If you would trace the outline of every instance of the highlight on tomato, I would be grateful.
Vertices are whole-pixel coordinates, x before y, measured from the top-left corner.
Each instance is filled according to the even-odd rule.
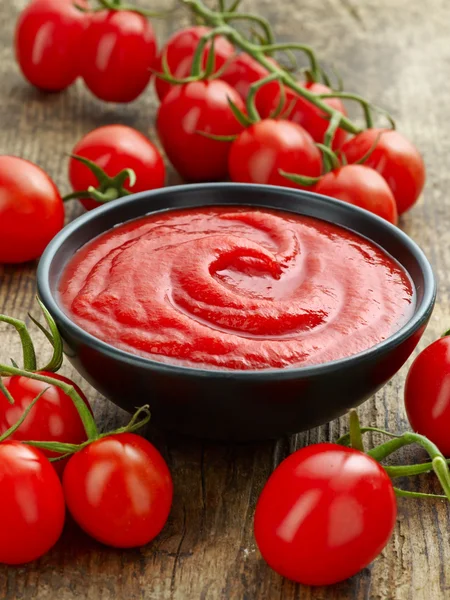
[[[21,12],[16,26],[15,37],[15,49],[16,59],[25,78],[33,85],[42,90],[52,92],[62,91],[71,85],[80,74],[80,50],[82,37],[89,24],[89,16],[75,7],[72,0],[34,0]],[[78,3],[83,6],[83,0]]]
[[[230,106],[230,101],[240,110],[245,111],[244,103],[236,91],[223,81],[216,79],[214,80],[200,80],[176,86],[165,96],[158,110],[156,125],[159,138],[170,161],[181,176],[188,182],[214,181],[227,178],[228,169],[228,158],[231,142],[208,138],[209,135],[233,136],[241,132],[243,127],[236,118]]]
[[[285,459],[271,475],[262,492],[257,503],[254,521],[255,539],[261,554],[271,568],[281,575],[304,585],[330,585],[349,578],[371,563],[388,543],[394,528],[397,510],[394,488],[388,475],[380,464],[363,452],[336,444],[322,443],[302,448]]]
[[[154,64],[154,70],[156,74],[163,72],[163,56],[173,77],[179,79],[184,79],[190,75],[195,52],[202,38],[213,30],[204,26],[193,26],[179,30],[173,34],[162,48]],[[221,36],[217,36],[214,40],[214,62],[212,74],[217,73],[230,59],[234,54],[235,51],[233,45],[225,38]],[[155,80],[155,87],[159,100],[162,101],[174,85],[164,80],[156,75]],[[209,40],[206,44],[202,54],[202,68],[205,68],[211,53],[211,43]]]
[[[129,194],[160,188],[165,184],[166,172],[163,159],[158,149],[148,138],[138,131],[130,127],[118,124],[99,127],[85,135],[73,148],[69,164],[69,179],[74,193],[68,195],[64,199],[78,198],[86,210],[90,210],[104,203]]]
[[[402,214],[411,208],[417,201],[422,191],[425,181],[425,166],[422,158],[416,147],[403,135],[396,130],[388,129],[370,128],[349,139],[342,147],[342,152],[349,163],[356,163],[365,157],[364,165],[377,171],[386,181],[391,190],[396,202],[398,214]]]
[[[2,200],[0,204],[0,264],[24,263],[39,258],[50,241],[62,229],[64,222],[64,206],[59,192],[56,186],[49,176],[38,166],[24,159],[13,156],[2,155],[0,159],[0,196]]]

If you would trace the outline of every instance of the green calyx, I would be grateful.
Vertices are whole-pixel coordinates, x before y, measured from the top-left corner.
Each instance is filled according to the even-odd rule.
[[[46,365],[38,369],[34,344],[25,322],[5,315],[0,315],[0,322],[6,323],[13,326],[19,335],[22,344],[23,370],[27,372],[33,372],[37,370],[53,372],[58,371],[62,364],[63,358],[63,347],[61,338],[55,323],[50,314],[42,303],[38,297],[37,301],[43,314],[49,329],[45,327],[31,315],[29,314],[30,319],[41,331],[44,334],[51,345],[53,350],[51,359]],[[17,368],[16,362],[12,361],[13,366]],[[0,375],[2,370],[0,365]]]
[[[373,427],[360,427],[356,411],[352,410],[350,414],[350,432],[339,438],[336,443],[354,448],[364,452],[362,436],[366,432],[378,433],[387,436],[389,440],[367,451],[366,454],[378,462],[380,462],[404,446],[415,444],[420,445],[430,456],[431,462],[414,465],[396,466],[389,465],[383,467],[389,476],[393,479],[401,477],[409,477],[434,471],[440,483],[445,495],[426,494],[418,492],[411,492],[393,488],[399,497],[430,498],[446,499],[450,501],[450,477],[449,462],[442,454],[437,446],[426,437],[412,432],[406,432],[400,435],[396,435],[381,429]]]
[[[74,192],[64,196],[63,201],[68,201],[72,199],[92,199],[101,204],[106,203],[131,194],[132,193],[123,187],[127,180],[130,187],[134,186],[136,182],[136,177],[135,172],[131,169],[125,169],[121,171],[114,177],[109,177],[102,168],[92,161],[81,156],[70,154],[71,157],[85,165],[95,176],[99,184],[97,188],[91,186],[87,189],[89,190]]]

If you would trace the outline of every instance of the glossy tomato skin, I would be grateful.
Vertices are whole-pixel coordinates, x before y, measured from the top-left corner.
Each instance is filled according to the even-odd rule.
[[[202,132],[217,135],[234,135],[240,133],[243,129],[234,116],[228,104],[228,97],[244,112],[244,104],[237,92],[224,82],[218,79],[210,81],[200,81],[174,87],[164,99],[159,108],[156,125],[160,140],[170,161],[178,172],[186,181],[195,182],[220,180],[226,178],[228,157],[231,143],[206,138],[198,132]]]
[[[87,438],[84,427],[78,412],[71,398],[64,393],[60,388],[22,376],[3,377],[3,383],[14,399],[14,404],[10,404],[4,394],[0,390],[0,435],[17,422],[25,410],[37,395],[45,389],[49,388],[38,401],[20,427],[8,438],[20,441],[51,441],[76,444],[82,444]],[[54,378],[73,386],[91,411],[89,402],[79,387],[67,378],[57,373],[40,372],[41,375]],[[66,461],[58,461],[52,464],[61,474]],[[41,450],[47,458],[58,456],[58,454],[47,450]]]
[[[267,184],[289,187],[302,187],[280,175],[279,170],[291,173],[298,173],[315,178],[320,175],[322,165],[321,154],[308,133],[301,127],[289,121],[266,119],[256,123],[243,131],[233,143],[229,157],[229,173],[232,180],[236,182]]]
[[[270,72],[252,57],[246,53],[241,53],[233,59],[221,77],[222,80],[227,82],[232,87],[236,90],[243,100],[246,100],[252,84],[265,78]],[[256,106],[266,105],[267,100],[263,99],[262,96],[272,98],[279,92],[279,82],[269,82],[257,91],[255,98]],[[277,65],[276,61],[270,58],[267,59]],[[264,117],[269,117],[267,113]]]
[[[7,441],[0,444],[0,563],[14,565],[30,562],[44,555],[59,539],[64,525],[65,513],[64,497],[61,484],[55,471],[45,456],[38,450],[16,441]]]
[[[446,336],[435,341],[418,355],[412,364],[406,379],[404,395],[407,416],[413,430],[425,436],[435,443],[445,456],[450,456],[450,337]]]
[[[196,49],[202,37],[210,32],[210,28],[202,26],[193,26],[181,30],[172,35],[161,50],[161,51],[155,62],[154,68],[156,73],[162,72],[162,62],[161,57],[165,55],[171,72],[174,77],[181,79],[188,77],[190,75],[193,60]],[[214,47],[214,51],[215,63],[214,72],[216,72],[234,55],[234,47],[226,38],[219,36],[215,38]],[[155,86],[158,97],[161,102],[174,86],[167,82],[156,76],[155,79]],[[209,42],[204,51],[202,59],[202,66],[205,67],[210,53],[209,50],[211,46]]]
[[[64,222],[64,206],[60,195],[55,185],[48,175],[38,166],[26,160],[11,156],[0,156],[0,228],[0,264],[9,263],[21,263],[36,259],[40,256],[49,242],[62,229]]]
[[[167,520],[172,502],[173,488],[171,476],[165,461],[153,445],[138,435],[126,433],[107,437],[94,442],[76,454],[72,456],[64,472],[63,487],[67,506],[76,522],[91,536],[104,544],[120,548],[137,547],[148,543],[159,534]]]
[[[323,111],[289,88],[285,87],[285,108],[289,111],[286,115],[286,119],[304,127],[316,142],[323,143],[325,134],[329,124],[329,120]],[[280,99],[280,91],[278,86],[274,87],[272,83],[262,88],[258,98],[257,105],[260,115],[264,118],[268,117],[278,106]],[[298,83],[314,94],[323,94],[332,93],[331,89],[324,85],[319,83],[309,82],[311,83]],[[333,141],[332,147],[335,149],[340,148],[347,138],[347,134],[343,129],[339,128],[336,132]],[[326,104],[345,115],[347,114],[344,106],[341,100],[337,98],[323,99]]]
[[[91,17],[90,24],[83,37],[81,49],[82,55],[81,74],[86,85],[93,94],[103,101],[121,103],[133,102],[146,88],[150,80],[157,49],[154,31],[148,19],[134,12],[125,10],[111,11],[106,10],[94,13]]]
[[[135,172],[136,178],[136,184],[131,188],[128,181],[124,184],[124,188],[134,193],[163,187],[165,183],[166,173],[163,159],[159,151],[153,143],[141,133],[133,128],[118,124],[104,126],[90,132],[79,141],[73,149],[72,154],[84,157],[92,161],[101,167],[108,176],[113,177],[123,170],[129,168]],[[80,191],[87,190],[90,186],[97,187],[98,181],[91,171],[84,165],[71,157],[69,164],[69,178],[74,191]],[[88,211],[100,205],[94,200],[88,199],[79,200]]]
[[[333,444],[315,444],[299,450],[284,460],[271,476],[263,490],[257,504],[254,525],[256,541],[263,557],[274,570],[281,575],[304,585],[330,585],[346,579],[354,575],[373,561],[389,541],[395,524],[396,514],[396,501],[392,484],[387,474],[377,462],[359,451]]]
[[[36,87],[45,91],[56,92],[63,90],[72,84],[79,75],[79,52],[82,37],[89,23],[89,16],[74,7],[72,2],[68,0],[33,0],[22,12],[16,25],[15,38],[15,51],[17,61],[25,78]]]
[[[378,136],[380,136],[375,148],[369,157],[364,163],[365,166],[375,169],[387,182],[394,196],[399,214],[403,213],[412,207],[418,199],[422,191],[425,181],[425,166],[422,158],[416,147],[398,131],[374,128],[366,130],[347,141],[341,149],[349,163],[355,163],[365,156],[373,147]]]
[[[395,200],[389,187],[383,178],[375,171],[365,166],[351,164],[325,174],[314,188],[315,192],[341,200],[370,211],[393,224],[397,224],[398,217]]]

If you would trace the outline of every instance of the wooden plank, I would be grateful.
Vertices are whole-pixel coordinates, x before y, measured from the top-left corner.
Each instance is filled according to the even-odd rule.
[[[165,455],[174,476],[175,500],[169,523],[156,542],[146,548],[124,552],[105,548],[87,538],[71,522],[54,550],[37,563],[16,569],[0,567],[0,599],[109,600],[115,598],[155,600],[225,599],[248,600],[342,600],[351,598],[359,600],[436,600],[450,598],[450,545],[448,540],[449,512],[446,503],[400,501],[398,523],[392,541],[377,561],[351,580],[327,589],[302,588],[280,578],[264,564],[255,546],[252,534],[253,511],[257,497],[273,467],[295,448],[321,440],[334,440],[346,427],[343,419],[317,429],[277,442],[232,446],[195,441],[151,430],[147,434]],[[357,91],[392,111],[400,127],[422,150],[428,166],[428,181],[423,200],[402,221],[402,227],[419,242],[432,261],[440,282],[438,303],[421,348],[449,326],[450,235],[448,231],[450,126],[443,107],[450,94],[448,28],[450,5],[444,0],[416,3],[405,0],[365,0],[294,0],[285,4],[266,0],[247,0],[247,7],[268,17],[280,37],[312,44],[323,58],[340,68],[349,89]],[[67,191],[66,156],[81,135],[99,125],[116,122],[132,125],[155,138],[153,129],[156,101],[150,92],[128,107],[106,105],[93,98],[79,83],[64,94],[45,96],[30,88],[21,78],[12,56],[13,20],[26,3],[22,0],[0,4],[0,152],[19,155],[38,163],[52,175],[63,192]],[[0,266],[0,311],[23,318],[34,305],[35,282],[33,266],[14,268]],[[407,425],[401,397],[406,368],[360,410],[363,422],[401,431]],[[127,416],[88,389],[99,423],[108,429],[124,422]],[[19,346],[13,332],[1,327],[0,359],[19,355]],[[157,23],[161,39],[176,27],[189,22],[189,16],[180,12],[170,21]],[[420,488],[438,489],[428,477],[419,481]],[[404,452],[404,458],[421,459],[421,451]],[[81,212],[75,203],[68,210],[68,220]],[[67,364],[63,373],[81,380]]]

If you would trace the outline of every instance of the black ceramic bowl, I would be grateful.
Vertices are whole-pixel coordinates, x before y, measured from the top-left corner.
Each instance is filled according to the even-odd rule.
[[[131,412],[138,406],[149,403],[152,413],[152,420],[155,425],[185,433],[212,438],[245,440],[271,438],[308,429],[336,418],[370,397],[398,371],[410,355],[421,337],[432,311],[435,299],[435,281],[431,267],[419,247],[399,229],[365,210],[316,194],[278,187],[220,183],[173,187],[137,194],[101,207],[78,218],[57,235],[45,251],[38,268],[38,293],[60,329],[68,358],[84,377],[108,399]],[[314,217],[349,228],[381,246],[405,268],[413,280],[417,296],[416,310],[408,323],[388,339],[361,353],[341,360],[302,368],[258,371],[219,371],[167,365],[136,356],[111,346],[84,331],[66,315],[59,304],[57,291],[59,279],[68,262],[79,248],[96,236],[123,222],[140,217],[150,212],[173,208],[234,204],[268,207]]]

